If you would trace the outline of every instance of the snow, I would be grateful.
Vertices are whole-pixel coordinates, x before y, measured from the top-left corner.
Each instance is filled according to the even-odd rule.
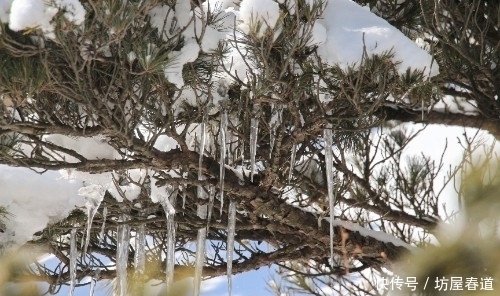
[[[9,21],[9,13],[11,5],[13,0],[4,0],[0,1],[0,22],[4,23]]]
[[[470,115],[477,115],[479,111],[478,110],[476,104],[462,97],[455,97],[447,95],[440,100],[432,106],[432,110],[447,113],[447,112],[454,113]]]
[[[349,66],[359,65],[363,55],[363,49],[365,45],[368,56],[379,54],[392,50],[395,54],[394,61],[402,62],[398,67],[399,74],[403,74],[409,66],[413,69],[425,70],[425,75],[436,76],[439,72],[439,68],[436,62],[433,63],[432,57],[424,50],[419,47],[416,43],[409,39],[401,32],[392,26],[385,20],[377,16],[368,10],[349,0],[329,0],[321,18],[316,20],[326,28],[327,34],[327,39],[325,43],[318,46],[318,52],[322,59],[331,65],[338,64],[345,69]]]
[[[363,227],[357,223],[353,222],[334,219],[331,225],[336,226],[341,226],[351,231],[358,232],[363,236],[367,237],[371,237],[379,241],[388,243],[392,243],[393,245],[403,247],[411,251],[415,251],[419,249],[412,246],[398,238],[384,232],[380,231],[376,231]],[[323,218],[328,221],[331,219]]]
[[[47,10],[47,8],[43,0],[14,0],[11,7],[10,13],[9,26],[11,30],[18,31],[30,28],[40,27],[47,30],[49,29],[52,30],[50,23],[50,21],[57,12],[56,8]]]
[[[54,26],[50,23],[59,10],[64,11],[63,16],[69,21],[76,25],[80,25],[84,22],[86,13],[81,3],[77,0],[56,0],[51,2],[42,0],[13,0],[10,7],[9,24],[10,29],[14,31],[19,31],[34,28],[40,28],[48,38],[56,38],[53,32]],[[0,3],[0,17],[3,22],[7,19],[7,10],[8,4],[12,1],[1,1],[4,3]]]
[[[17,168],[0,165],[0,206],[4,206],[11,214],[5,222],[6,226],[6,233],[0,233],[0,245],[6,246],[12,244],[21,245],[32,239],[34,233],[42,230],[50,224],[55,223],[68,216],[71,210],[83,206],[83,199],[77,196],[77,192],[81,185],[75,182],[67,181],[62,178],[57,172],[47,172],[42,175],[28,169]]]
[[[166,42],[179,34],[184,38],[184,45],[180,50],[171,52],[168,57],[170,62],[164,68],[165,77],[179,89],[183,87],[185,83],[182,74],[184,65],[197,59],[201,49],[205,52],[209,52],[217,48],[220,40],[225,37],[234,22],[233,12],[222,12],[216,23],[208,25],[202,30],[204,22],[206,21],[208,9],[208,4],[204,2],[202,10],[198,7],[191,10],[190,1],[178,0],[173,8],[166,5],[160,5],[152,9],[149,14],[151,25],[156,29]]]
[[[90,160],[105,159],[118,159],[122,158],[119,152],[107,143],[107,138],[103,136],[85,137],[72,137],[56,134],[51,135],[47,135],[43,137],[43,140],[47,141],[65,148],[70,149],[75,151],[84,157]],[[70,156],[65,156],[65,160],[69,162],[73,162],[77,160]]]
[[[200,47],[194,38],[190,38],[189,40],[186,40],[185,45],[178,51],[174,51],[169,54],[169,59],[173,61],[167,65],[164,71],[166,77],[168,81],[176,85],[176,87],[181,88],[184,86],[184,81],[182,73],[183,68],[186,63],[195,61],[199,55]]]
[[[256,31],[257,37],[262,37],[266,30],[275,28],[280,15],[279,4],[271,0],[243,0],[240,5],[239,15],[239,19],[243,22],[240,27],[244,33],[249,34],[252,29],[258,25],[262,25],[257,33]]]

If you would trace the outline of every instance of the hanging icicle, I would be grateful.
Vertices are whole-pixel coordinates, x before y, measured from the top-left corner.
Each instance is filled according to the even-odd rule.
[[[334,257],[334,230],[333,226],[334,212],[335,196],[334,187],[333,164],[333,153],[332,149],[333,145],[333,139],[332,132],[331,128],[327,127],[324,131],[324,136],[325,144],[324,151],[325,155],[326,171],[327,184],[329,205],[330,211],[330,244],[331,266],[335,266]]]
[[[186,199],[187,196],[186,189],[183,189],[182,192],[182,209],[185,209]]]
[[[219,163],[220,167],[220,177],[219,175],[220,181],[220,216],[222,213],[224,202],[224,186],[225,170],[226,148],[226,138],[228,121],[228,117],[226,108],[223,108],[220,125],[220,144],[219,142],[220,150],[220,159]]]
[[[101,245],[104,241],[105,227],[107,216],[108,211],[107,207],[104,207],[103,212],[103,221],[99,235],[99,241]]]
[[[176,196],[176,191],[172,190],[171,186],[167,186],[168,190],[167,191],[169,194],[163,199],[161,203],[164,209],[166,217],[167,223],[167,243],[166,266],[166,277],[167,289],[170,289],[172,286],[174,273],[175,261],[175,241],[176,243],[175,215],[176,211],[170,200],[171,196],[175,194]]]
[[[275,134],[276,134],[277,127],[281,125],[283,108],[281,105],[276,106],[272,103],[272,112],[271,110],[272,115],[269,123],[270,129],[270,148],[269,157],[272,158],[272,155],[274,148],[276,138]]]
[[[91,280],[89,296],[94,296],[95,288],[96,284],[100,277],[100,271],[102,271],[98,268],[97,268],[91,278]]]
[[[291,152],[290,165],[288,177],[288,184],[290,184],[293,176],[294,166],[295,168],[296,150],[297,148],[295,144],[293,144]]]
[[[92,185],[82,187],[78,191],[78,195],[83,196],[85,200],[85,206],[87,210],[87,221],[86,236],[85,243],[83,249],[83,257],[87,253],[87,249],[90,241],[90,233],[92,224],[94,217],[97,212],[106,192],[106,189],[99,185],[92,184]]]
[[[209,227],[213,211],[214,204],[215,198],[215,187],[211,185],[209,187],[209,201],[208,205],[207,222],[207,232]]]
[[[134,262],[135,272],[138,276],[144,274],[145,270],[146,261],[145,252],[145,247],[146,239],[145,241],[146,233],[146,229],[145,224],[140,224],[142,225],[139,225],[136,231],[135,247],[135,251]]]
[[[76,235],[77,231],[76,227],[71,230],[70,237],[70,269],[69,267],[70,273],[70,281],[69,296],[73,295],[76,284],[76,274],[77,252],[76,241],[77,237]]]
[[[117,276],[115,290],[116,291],[115,295],[124,296],[128,294],[127,287],[127,270],[129,250],[130,236],[130,225],[126,224],[128,220],[128,216],[126,214],[122,214],[120,218],[121,223],[117,229],[117,238],[116,261],[116,274]]]
[[[230,200],[228,215],[228,225],[227,246],[226,255],[227,269],[228,291],[229,296],[231,296],[232,292],[232,264],[233,260],[234,242],[236,226],[236,204],[234,201]]]
[[[253,177],[255,170],[255,161],[257,149],[258,134],[259,122],[260,104],[254,104],[253,107],[253,114],[251,119],[250,134],[250,147],[251,169],[251,173],[250,177],[252,183],[253,181]]]
[[[206,226],[198,230],[196,246],[195,264],[194,283],[194,295],[199,296],[201,284],[202,274],[203,267],[205,262],[205,245],[207,232],[206,231]],[[206,134],[205,128],[206,116],[204,115],[202,124],[201,125],[201,138],[199,148],[199,157],[198,180],[205,180],[202,169],[203,169],[203,153],[205,144]],[[207,204],[202,204],[197,206],[197,214],[202,220],[207,218]],[[197,190],[197,197],[200,201],[204,202],[207,198],[205,191],[202,185],[198,185]]]

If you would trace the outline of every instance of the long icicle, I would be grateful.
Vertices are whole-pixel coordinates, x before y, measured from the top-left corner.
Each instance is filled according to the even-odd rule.
[[[85,243],[83,249],[83,257],[87,252],[88,247],[90,240],[90,234],[93,220],[95,216],[104,197],[106,190],[102,186],[93,184],[92,185],[81,187],[78,192],[78,195],[83,196],[85,200],[85,206],[87,210],[87,223]]]
[[[103,221],[99,235],[99,242],[102,244],[104,242],[104,238],[106,222],[108,210],[107,207],[104,207],[103,212]]]
[[[138,275],[143,275],[145,271],[145,265],[146,261],[145,252],[145,243],[146,231],[145,224],[140,224],[142,225],[139,225],[136,231],[135,248],[134,265],[135,269],[135,273]]]
[[[69,296],[73,295],[76,284],[76,270],[77,256],[76,237],[77,229],[76,227],[71,230],[70,239],[70,283]]]
[[[167,224],[167,245],[166,268],[166,277],[167,289],[170,290],[172,286],[174,273],[175,261],[175,244],[176,240],[175,235],[176,230],[175,227],[175,215],[176,211],[171,202],[168,196],[162,202],[166,216]],[[175,192],[170,191],[171,194],[175,194]]]
[[[97,268],[92,276],[91,280],[89,296],[94,296],[94,293],[96,284],[100,277],[100,272],[102,271],[98,268]]]
[[[335,195],[334,190],[333,162],[333,150],[332,152],[333,140],[332,133],[331,129],[327,127],[324,131],[325,149],[324,151],[325,153],[326,173],[328,194],[330,217],[330,244],[331,266],[334,267],[334,243],[333,245],[334,237],[334,229],[333,225],[334,213]]]
[[[198,230],[197,236],[195,262],[194,285],[194,295],[197,296],[200,294],[201,281],[202,277],[202,272],[205,261],[205,244],[207,232],[206,231],[206,226]],[[199,157],[198,176],[198,180],[204,180],[205,178],[202,171],[203,167],[203,157],[206,135],[205,127],[206,121],[206,116],[204,113],[203,119],[201,125],[201,138],[199,148]],[[207,204],[198,205],[197,214],[200,218],[205,219],[207,218]],[[202,185],[198,185],[197,190],[197,198],[200,200],[204,200],[207,198],[204,189]]]
[[[257,149],[258,132],[259,124],[259,119],[260,105],[258,104],[254,104],[253,109],[253,114],[251,119],[250,134],[250,147],[251,169],[251,173],[250,178],[252,183],[253,181],[253,177],[255,170],[255,161]]]
[[[297,149],[295,144],[293,143],[291,154],[290,163],[290,167],[288,177],[288,184],[290,184],[293,176],[294,166],[295,168],[296,154],[296,149]]]
[[[130,225],[123,222],[128,222],[128,217],[126,214],[122,214],[119,221],[123,223],[117,227],[117,238],[116,261],[116,273],[117,277],[116,286],[116,291],[115,295],[122,296],[128,295],[127,285],[127,270],[129,250],[130,236]]]
[[[276,133],[277,127],[281,125],[283,107],[281,106],[275,106],[273,103],[272,110],[272,115],[269,123],[270,129],[270,148],[269,157],[272,158],[272,155],[275,143],[276,138],[275,133]]]
[[[234,242],[236,228],[236,204],[234,201],[230,200],[228,216],[228,225],[227,246],[226,255],[227,269],[228,291],[228,295],[231,296],[232,292],[232,264],[233,260]]]
[[[228,120],[228,116],[225,107],[222,112],[221,120],[220,125],[220,144],[219,142],[220,150],[220,177],[219,175],[220,181],[220,215],[222,215],[223,208],[224,202],[224,186],[225,170],[226,148],[226,139]]]
[[[215,198],[215,187],[211,185],[210,184],[209,191],[209,201],[208,205],[207,224],[207,232],[209,229],[209,227],[213,211],[214,202]]]

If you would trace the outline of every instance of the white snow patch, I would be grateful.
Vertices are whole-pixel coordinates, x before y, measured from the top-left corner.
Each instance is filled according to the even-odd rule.
[[[37,28],[41,29],[47,38],[56,38],[53,32],[54,28],[51,22],[53,18],[61,8],[64,12],[64,16],[68,21],[72,22],[76,25],[80,25],[84,22],[86,13],[81,3],[77,0],[55,0],[51,2],[42,0],[16,0],[12,1],[2,1],[0,4],[0,18],[2,22],[6,21],[8,17],[10,30],[19,31],[27,29]],[[10,9],[10,15],[7,14],[9,4],[11,4]]]
[[[259,31],[256,32],[258,37],[262,36],[268,28],[273,29],[276,25],[280,15],[280,12],[278,3],[271,0],[243,0],[240,5],[239,15],[239,19],[243,22],[240,28],[247,34],[249,33],[251,28],[255,27],[259,22],[261,26]]]
[[[44,229],[50,223],[54,223],[66,217],[72,209],[83,206],[83,199],[77,196],[77,192],[81,185],[77,182],[68,181],[61,178],[59,173],[50,171],[43,174],[38,174],[31,170],[23,168],[17,168],[0,165],[0,206],[4,206],[11,214],[5,222],[6,226],[6,231],[0,234],[0,245],[18,244],[19,245],[25,243],[33,238],[33,234]]]
[[[331,225],[337,226],[341,226],[351,231],[359,232],[363,236],[368,236],[374,238],[379,241],[384,242],[391,243],[396,246],[400,246],[405,248],[411,251],[417,250],[417,248],[412,246],[398,238],[384,232],[371,230],[361,226],[357,223],[346,221],[334,219]],[[323,218],[329,222],[330,218]]]
[[[400,62],[398,69],[399,73],[404,73],[408,68],[424,70],[426,75],[434,76],[439,73],[439,67],[429,54],[406,36],[383,19],[377,16],[368,10],[349,0],[330,0],[327,4],[322,17],[316,21],[320,23],[327,29],[327,38],[326,42],[318,47],[318,52],[324,61],[332,65],[337,64],[344,68],[355,65],[359,66],[359,64],[363,56],[364,47],[368,56],[376,54],[381,54],[391,50],[395,53],[394,60]]]

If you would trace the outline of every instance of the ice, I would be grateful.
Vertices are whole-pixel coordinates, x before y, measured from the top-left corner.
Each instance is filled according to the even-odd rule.
[[[269,157],[272,158],[272,153],[274,148],[275,140],[275,136],[276,130],[279,125],[281,125],[283,108],[282,106],[274,106],[273,104],[272,109],[272,115],[269,123],[270,129],[271,127],[270,134],[270,148]]]
[[[253,182],[253,177],[255,169],[255,160],[257,147],[259,118],[260,109],[260,105],[258,104],[254,104],[253,109],[253,116],[251,120],[250,133],[250,147],[251,169],[251,182]]]
[[[164,209],[166,217],[167,223],[167,245],[166,268],[166,277],[167,289],[170,289],[172,286],[174,276],[175,258],[175,241],[176,243],[175,215],[176,211],[169,198],[170,197],[165,197],[161,203]],[[171,196],[175,194],[174,189],[169,191],[173,193]]]
[[[333,145],[332,130],[328,128],[324,130],[325,150],[326,175],[327,181],[328,198],[329,202],[330,219],[332,220],[334,216],[334,210],[335,198],[334,187],[333,164],[333,154],[332,147]],[[334,266],[334,238],[334,230],[333,223],[330,223],[330,244],[331,266]]]
[[[128,216],[126,214],[122,214],[120,218],[121,224],[117,228],[117,238],[116,261],[116,275],[117,277],[115,289],[116,293],[114,295],[123,296],[127,295],[127,270],[129,250],[130,236],[130,225],[126,224],[128,220]]]
[[[70,238],[70,282],[69,295],[71,296],[73,295],[76,284],[76,271],[77,255],[76,238],[77,228],[73,228],[71,231]]]
[[[85,206],[87,210],[87,224],[85,244],[83,250],[83,255],[86,254],[90,239],[90,233],[92,224],[95,214],[96,214],[103,199],[106,191],[102,186],[93,184],[88,186],[83,187],[78,191],[78,195],[85,197]]]
[[[229,296],[231,296],[232,290],[232,267],[233,255],[234,245],[236,218],[236,203],[231,200],[229,205],[228,220],[228,225],[227,246],[226,255],[227,269],[228,291]]]
[[[201,280],[202,276],[202,272],[205,261],[205,244],[207,232],[207,228],[203,227],[198,230],[197,236],[195,262],[194,285],[194,295],[197,296],[200,294]],[[206,115],[204,115],[201,126],[201,138],[199,148],[199,157],[198,180],[205,180],[205,176],[203,174],[203,155],[206,137],[205,125],[206,123]],[[207,204],[197,205],[197,214],[202,220],[207,218]],[[197,190],[197,196],[199,200],[205,200],[207,197],[204,189],[202,185],[198,185]]]
[[[138,274],[144,274],[145,270],[146,257],[145,256],[145,242],[146,231],[145,224],[140,224],[142,225],[139,225],[136,231],[135,246],[135,252],[134,261],[135,273]]]
[[[186,198],[187,194],[185,190],[185,188],[182,192],[182,209],[185,209]]]
[[[214,186],[210,186],[209,193],[208,213],[207,216],[207,230],[208,230],[212,215],[213,211],[214,202],[215,198],[215,188]]]
[[[104,207],[103,212],[103,224],[102,224],[99,236],[100,240],[100,243],[102,243],[104,242],[104,238],[106,222],[108,210],[107,207]]]
[[[101,271],[98,267],[95,272],[91,279],[90,288],[89,296],[94,296],[94,294],[95,286],[100,277],[100,271]]]
[[[198,296],[200,295],[200,291],[203,267],[205,263],[205,245],[207,233],[207,229],[204,227],[199,229],[197,235],[197,239],[196,244],[197,248],[196,251],[194,281],[194,291],[193,295]]]
[[[219,187],[220,195],[220,212],[222,216],[222,212],[224,203],[224,187],[225,169],[226,147],[226,139],[228,119],[227,111],[224,109],[222,112],[220,123],[220,144],[219,142],[220,150],[220,177],[219,175],[220,181],[220,189]]]
[[[293,144],[291,153],[290,164],[288,179],[288,181],[289,185],[291,181],[293,176],[293,172],[295,167],[296,153],[297,148],[295,144]]]

